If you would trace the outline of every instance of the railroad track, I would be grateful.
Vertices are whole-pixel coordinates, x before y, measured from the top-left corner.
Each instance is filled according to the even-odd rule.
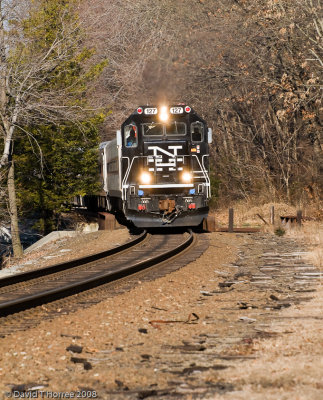
[[[64,298],[117,280],[151,267],[179,254],[189,247],[194,241],[194,234],[190,231],[183,234],[161,235],[152,235],[144,232],[137,238],[123,245],[110,250],[80,259],[25,273],[6,278],[0,280],[0,316],[3,317]]]

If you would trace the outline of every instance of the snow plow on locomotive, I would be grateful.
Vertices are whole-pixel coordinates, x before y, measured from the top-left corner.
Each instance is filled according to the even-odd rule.
[[[198,226],[208,214],[208,201],[210,197],[209,160],[209,144],[212,140],[212,130],[208,129],[205,121],[201,118],[189,106],[177,105],[159,107],[145,106],[139,107],[125,120],[117,134],[115,139],[100,144],[100,167],[105,197],[106,209],[111,212],[122,212],[126,219],[131,222],[137,227],[147,228],[160,227]]]

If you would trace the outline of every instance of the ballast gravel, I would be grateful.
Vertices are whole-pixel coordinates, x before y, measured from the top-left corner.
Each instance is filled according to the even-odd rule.
[[[4,393],[35,388],[62,396],[62,393],[79,394],[84,398],[121,399],[153,398],[222,399],[323,399],[322,362],[323,344],[322,309],[323,290],[319,284],[317,292],[301,293],[309,299],[273,309],[279,304],[287,304],[285,288],[279,291],[279,287],[258,287],[247,273],[239,276],[239,261],[257,262],[264,236],[242,234],[208,233],[209,248],[199,259],[177,271],[151,282],[138,281],[137,287],[86,309],[43,322],[38,326],[0,339],[0,391]],[[127,239],[127,231],[120,231],[119,236],[109,233],[88,234],[81,244],[82,252],[98,250],[105,236],[108,246]],[[70,252],[60,252],[65,257],[71,258],[79,255],[81,249],[65,243]]]

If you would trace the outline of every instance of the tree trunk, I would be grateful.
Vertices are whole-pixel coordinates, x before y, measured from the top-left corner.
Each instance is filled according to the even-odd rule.
[[[9,205],[9,210],[11,222],[11,228],[12,242],[14,257],[20,258],[23,254],[23,251],[21,243],[19,234],[18,219],[18,212],[17,208],[16,195],[14,177],[14,164],[13,160],[9,163],[8,179],[8,183]]]

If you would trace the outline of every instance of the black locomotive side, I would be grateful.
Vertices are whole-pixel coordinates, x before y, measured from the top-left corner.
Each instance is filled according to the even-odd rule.
[[[108,211],[122,212],[128,221],[132,221],[136,227],[198,226],[208,215],[208,201],[210,197],[209,162],[209,144],[212,139],[212,133],[204,120],[195,113],[189,106],[177,105],[160,107],[150,106],[140,106],[125,120],[117,134],[117,138],[109,142],[102,143],[100,147],[103,188],[106,195]]]

